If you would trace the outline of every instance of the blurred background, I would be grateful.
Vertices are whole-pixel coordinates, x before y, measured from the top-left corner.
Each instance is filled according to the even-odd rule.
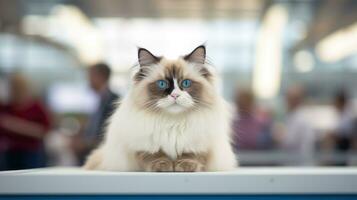
[[[234,132],[234,146],[242,166],[342,166],[357,165],[357,1],[347,0],[152,0],[0,0],[0,170],[51,166],[74,166],[82,164],[86,154],[101,141],[101,132],[103,123],[112,110],[111,103],[125,95],[132,67],[137,61],[137,46],[144,47],[156,54],[172,58],[188,53],[200,44],[206,43],[208,57],[222,76],[220,88],[221,93],[234,107],[235,118],[232,124]]]

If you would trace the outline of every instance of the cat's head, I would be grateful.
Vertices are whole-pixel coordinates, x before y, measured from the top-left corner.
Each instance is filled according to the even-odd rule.
[[[206,64],[206,47],[202,45],[193,50],[190,54],[181,57],[175,60],[169,60],[163,57],[156,56],[146,49],[142,48],[138,48],[139,71],[133,76],[133,83],[134,100],[137,106],[148,111],[173,114],[177,114],[191,111],[203,108],[208,108],[213,104],[215,97],[214,76],[212,70],[210,70]]]

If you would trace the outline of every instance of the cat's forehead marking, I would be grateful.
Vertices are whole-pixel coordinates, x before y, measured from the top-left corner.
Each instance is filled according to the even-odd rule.
[[[205,78],[209,81],[212,81],[212,75],[210,71],[203,65],[202,64],[192,63],[190,64],[185,61],[181,59],[175,60],[167,60],[163,59],[161,63],[161,66],[162,64],[164,71],[163,69],[164,77],[167,78],[176,78],[179,80],[186,78],[187,74],[190,74],[194,76],[201,76]]]
[[[182,64],[178,62],[169,62],[164,64],[164,75],[166,79],[181,79],[183,76],[183,69],[184,71]]]

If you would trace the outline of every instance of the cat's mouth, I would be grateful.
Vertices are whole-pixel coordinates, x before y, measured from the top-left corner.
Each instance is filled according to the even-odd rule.
[[[164,99],[160,102],[158,102],[158,107],[162,109],[163,110],[168,113],[175,114],[181,113],[186,111],[193,105],[188,102],[190,101],[181,98],[175,99],[167,98],[169,99]]]
[[[184,111],[185,109],[185,107],[181,105],[176,102],[174,102],[174,103],[166,108],[167,111],[171,113],[179,113]]]

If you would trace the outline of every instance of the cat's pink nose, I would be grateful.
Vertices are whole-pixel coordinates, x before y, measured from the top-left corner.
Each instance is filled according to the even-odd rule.
[[[176,93],[173,93],[169,95],[175,99],[177,99],[179,96],[180,95]]]

